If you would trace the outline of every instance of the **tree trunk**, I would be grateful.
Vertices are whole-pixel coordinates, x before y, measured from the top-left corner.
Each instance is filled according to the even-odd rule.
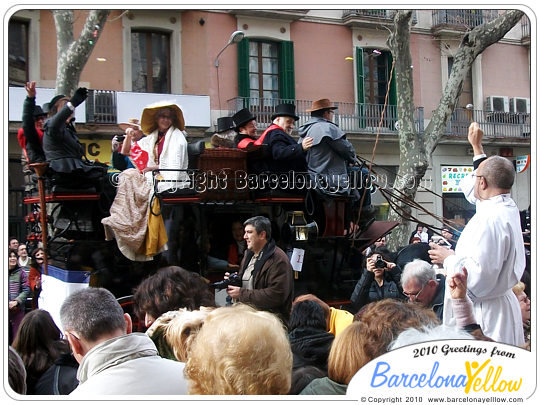
[[[432,154],[445,131],[446,125],[452,114],[461,93],[464,81],[476,57],[489,46],[503,38],[506,33],[519,22],[524,13],[516,9],[506,12],[493,21],[476,27],[464,35],[458,51],[454,58],[454,64],[439,104],[426,128],[424,133],[417,133],[414,126],[413,69],[410,51],[410,31],[412,10],[399,10],[395,15],[393,28],[387,42],[395,62],[397,101],[399,128],[400,165],[393,191],[400,198],[414,201],[418,187],[427,170]],[[409,233],[409,216],[411,209],[408,203],[392,197],[391,201],[392,209],[389,215],[389,220],[399,220],[402,224],[393,230],[388,245],[392,249],[408,244]]]
[[[57,50],[58,54],[57,61],[56,87],[55,90],[56,94],[63,94],[70,97],[78,86],[80,75],[99,38],[111,10],[90,10],[82,30],[78,39],[74,40],[73,30],[74,14],[73,10],[52,10],[57,34]]]

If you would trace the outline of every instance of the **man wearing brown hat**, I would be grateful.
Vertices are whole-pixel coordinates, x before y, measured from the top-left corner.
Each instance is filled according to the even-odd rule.
[[[313,137],[313,146],[307,153],[307,161],[308,171],[319,188],[323,193],[333,195],[346,195],[350,193],[350,187],[348,173],[348,166],[354,164],[356,155],[353,145],[346,138],[346,134],[332,120],[334,112],[337,108],[329,99],[324,98],[314,101],[311,108],[306,111],[311,113],[311,118],[298,130],[300,138]]]
[[[265,130],[257,142],[267,146],[267,153],[266,166],[269,171],[275,173],[282,173],[291,171],[302,172],[306,172],[306,151],[313,145],[313,139],[310,137],[305,137],[299,144],[291,135],[295,123],[300,118],[295,114],[295,104],[284,103],[276,106],[274,114],[272,116],[273,124]]]

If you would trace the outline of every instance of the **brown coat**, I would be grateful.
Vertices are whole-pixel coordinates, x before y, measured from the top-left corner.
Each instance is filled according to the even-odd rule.
[[[293,295],[293,271],[289,259],[283,250],[276,246],[274,241],[269,241],[264,247],[255,265],[253,272],[253,290],[241,288],[238,301],[248,304],[250,304],[258,309],[272,312],[279,316],[282,321],[287,324],[289,318],[292,305]],[[254,253],[248,250],[245,255],[240,267],[239,275],[242,276]]]

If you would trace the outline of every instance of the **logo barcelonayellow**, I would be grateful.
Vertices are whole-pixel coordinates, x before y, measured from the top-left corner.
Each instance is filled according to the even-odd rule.
[[[407,402],[402,399],[416,398],[415,402],[437,402],[432,399],[443,398],[445,403],[464,403],[477,402],[489,403],[500,402],[496,399],[513,397],[519,402],[523,402],[534,393],[536,386],[536,358],[530,351],[514,346],[491,342],[472,340],[445,340],[419,343],[393,350],[369,362],[353,377],[348,386],[347,395],[357,398],[362,402],[386,403]],[[428,401],[421,400],[428,397]]]

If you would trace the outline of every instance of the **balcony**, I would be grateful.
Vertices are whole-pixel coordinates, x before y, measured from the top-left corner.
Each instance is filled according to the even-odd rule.
[[[461,35],[465,32],[485,23],[489,22],[498,17],[498,10],[432,10],[432,32],[436,35],[440,35],[445,34],[449,35],[456,34]]]
[[[335,113],[333,121],[343,130],[348,133],[357,134],[377,134],[381,123],[380,133],[388,135],[397,135],[396,125],[397,119],[397,107],[392,105],[387,105],[385,110],[384,105],[374,104],[362,104],[356,103],[336,102],[334,106],[338,107]],[[271,124],[271,117],[274,111],[275,106],[281,103],[290,102],[293,100],[250,98],[237,97],[232,99],[228,100],[228,105],[229,115],[231,116],[237,111],[243,108],[249,108],[256,118],[258,129],[263,130]],[[299,117],[299,121],[295,125],[297,128],[309,120],[311,114],[305,110],[310,108],[312,104],[312,100],[294,100],[296,107],[296,112]],[[415,121],[416,129],[419,133],[424,131],[424,126],[423,107],[417,107],[415,110]],[[381,122],[381,116],[384,109],[385,113]]]
[[[398,10],[380,9],[355,9],[351,10],[343,10],[343,22],[346,26],[366,28],[374,28],[382,26],[389,26],[393,24],[393,19],[397,11]],[[417,18],[416,11],[413,11],[412,24],[417,24]]]
[[[528,138],[530,141],[531,129],[530,114],[521,113],[475,110],[469,110],[462,108],[457,108],[454,112],[446,129],[445,135],[453,137],[467,137],[469,124],[473,121],[478,122],[483,131],[486,138],[508,138],[519,139]]]

